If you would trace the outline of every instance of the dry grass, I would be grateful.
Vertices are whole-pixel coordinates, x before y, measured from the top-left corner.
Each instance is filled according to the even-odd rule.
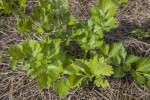
[[[119,79],[110,78],[108,79],[110,83],[110,87],[105,89],[96,87],[93,85],[87,86],[80,88],[71,89],[70,92],[65,99],[60,98],[54,93],[52,85],[49,90],[45,89],[38,88],[37,79],[31,79],[26,75],[26,71],[22,70],[21,67],[22,63],[19,63],[17,70],[12,70],[14,69],[9,68],[9,57],[6,52],[11,45],[19,43],[27,38],[40,39],[40,37],[38,36],[20,35],[17,29],[15,28],[16,18],[15,16],[4,16],[0,15],[0,50],[3,52],[2,55],[3,58],[0,64],[0,100],[149,100],[150,96],[150,91],[147,90],[145,86],[139,86],[133,81],[131,76],[127,75],[125,78]],[[109,32],[110,33],[105,33],[105,38],[106,42],[110,43],[115,42],[122,42],[127,50],[128,53],[133,53],[133,54],[145,57],[150,57],[150,38],[144,38],[143,40],[139,40],[136,36],[129,33],[132,29],[133,30],[137,28],[142,29],[150,32],[150,0],[130,0],[133,2],[128,4],[124,5],[119,9],[117,13],[118,23],[118,28]],[[97,5],[97,0],[69,0],[69,5],[70,5],[69,9],[72,16],[74,16],[79,19],[81,18],[86,22],[91,15],[89,10],[91,6]],[[29,5],[29,9],[32,9],[32,5],[36,4],[37,2],[32,0]]]

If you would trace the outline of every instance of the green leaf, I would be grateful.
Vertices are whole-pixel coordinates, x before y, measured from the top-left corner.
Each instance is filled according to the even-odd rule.
[[[126,72],[131,70],[131,64],[123,64],[122,69],[122,70]]]
[[[14,69],[15,70],[17,66],[18,62],[19,61],[12,59],[14,58],[11,58],[9,67]]]
[[[134,80],[136,80],[134,81],[140,85],[145,83],[145,77],[139,74],[139,73],[132,69],[131,72],[132,75]]]
[[[40,87],[44,87],[48,89],[49,89],[51,81],[51,80],[48,76],[47,74],[43,73],[39,75],[38,78],[38,86]]]
[[[142,58],[139,62],[136,63],[138,63],[142,61],[143,61],[142,64],[137,64],[137,66],[136,71],[140,71],[146,73],[148,72],[149,74],[150,70],[150,59],[146,59],[148,60],[146,61],[145,62],[146,58]]]
[[[12,45],[7,52],[13,59],[13,60],[20,61],[24,59],[25,57],[26,59],[26,56],[24,52],[22,51],[22,47],[19,45]]]
[[[150,88],[150,79],[148,79],[145,83],[146,86],[149,90]]]
[[[60,76],[60,73],[63,72],[63,67],[59,64],[60,65],[52,64],[50,66],[49,64],[46,72],[49,76],[53,82],[57,80]]]
[[[90,69],[87,65],[86,65],[84,60],[75,60],[77,61],[73,62],[73,65],[75,69],[84,73],[87,75],[90,75],[91,74]]]
[[[70,83],[72,88],[75,87],[79,86],[79,84],[80,86],[85,77],[78,75],[77,76],[74,72],[69,78]]]
[[[17,26],[20,32],[20,33],[24,34],[22,33],[32,33],[33,31],[32,26],[32,22],[29,20],[27,21],[23,19],[19,19],[17,22]]]
[[[45,33],[46,32],[49,33],[47,32],[52,32],[53,30],[53,26],[47,23],[44,23],[42,26],[42,27]]]
[[[105,88],[109,86],[109,82],[105,79],[101,79],[103,80],[100,80],[100,83],[103,88]]]
[[[113,76],[116,78],[121,78],[125,76],[125,73],[120,66],[116,68],[115,68]]]
[[[26,2],[29,0],[16,0],[14,1],[18,1],[19,5],[23,8],[27,7],[26,6]]]
[[[125,63],[127,64],[131,64],[138,61],[140,58],[141,57],[135,56],[132,54],[133,55],[129,55],[126,60]]]
[[[122,48],[121,48],[119,53],[122,58],[123,63],[124,62],[126,58],[127,54],[126,50],[122,45]]]
[[[104,13],[112,6],[113,6],[113,4],[111,0],[99,0],[99,7],[101,7],[101,8]]]
[[[34,40],[27,39],[26,41],[22,42],[23,51],[26,55],[28,58],[33,57],[31,56],[36,57],[41,51],[41,47],[39,42]]]
[[[64,98],[67,94],[69,91],[69,90],[71,87],[70,83],[68,79],[62,79],[59,81],[54,83],[54,90],[59,96]]]
[[[119,55],[115,55],[117,56],[111,57],[111,60],[115,66],[119,66],[121,63],[121,57]]]
[[[109,49],[109,45],[104,42],[102,46],[100,48],[100,53],[101,53],[106,56],[108,56]]]
[[[122,43],[113,43],[110,48],[110,50],[109,57],[113,57],[119,54],[119,52],[123,46]]]
[[[36,7],[32,12],[32,13],[31,17],[33,21],[40,22],[40,13],[38,9]]]
[[[102,75],[111,76],[112,73],[113,75],[113,71],[112,66],[109,65],[104,62],[104,58],[102,57],[98,59],[98,61],[95,59],[90,59],[89,63],[87,63],[91,71],[91,72],[93,75],[97,75],[102,74]]]
[[[5,0],[1,0],[0,2],[3,10],[4,9],[9,15],[12,11],[13,10]]]
[[[101,75],[97,75],[94,81],[94,84],[98,87],[102,86],[101,85],[101,81],[103,78],[103,76]]]

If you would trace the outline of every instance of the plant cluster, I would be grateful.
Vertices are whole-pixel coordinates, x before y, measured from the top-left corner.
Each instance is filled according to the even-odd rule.
[[[26,4],[27,0],[1,0],[0,2],[3,9],[9,14],[15,14],[18,18],[17,27],[21,34],[38,34],[42,36],[44,40],[34,40],[28,39],[17,45],[13,45],[9,48],[8,53],[11,56],[10,65],[11,68],[16,69],[17,65],[19,61],[24,61],[22,68],[27,71],[27,75],[33,78],[38,78],[38,83],[39,87],[50,88],[50,83],[54,82],[54,91],[61,97],[65,97],[67,94],[70,88],[82,86],[87,85],[91,80],[98,87],[102,86],[104,88],[110,85],[109,84],[105,77],[113,76],[117,78],[120,78],[125,76],[127,72],[130,72],[134,80],[139,84],[144,84],[150,89],[150,58],[143,58],[136,56],[132,54],[128,55],[122,43],[114,43],[110,45],[105,42],[103,38],[104,36],[104,32],[114,29],[117,27],[115,15],[117,10],[121,4],[129,2],[126,0],[98,0],[98,6],[93,6],[90,10],[92,14],[91,18],[88,20],[86,24],[81,20],[79,20],[74,17],[70,16],[68,9],[68,3],[60,0],[39,0],[38,4],[38,8],[35,8],[29,16],[25,15],[26,8]],[[84,57],[74,59],[61,49],[62,46],[70,45],[70,41],[75,41],[85,52]],[[87,57],[87,53],[92,50],[90,58]],[[133,63],[136,63],[136,68],[132,67]],[[44,35],[48,33],[48,36]],[[9,5],[13,5],[13,7]]]

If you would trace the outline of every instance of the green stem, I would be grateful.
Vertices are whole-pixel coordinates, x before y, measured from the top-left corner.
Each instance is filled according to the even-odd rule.
[[[86,59],[87,57],[88,50],[85,50],[85,53],[83,58]]]
[[[22,16],[28,21],[29,20],[23,12],[19,9],[15,3],[11,0],[11,1],[17,9]]]

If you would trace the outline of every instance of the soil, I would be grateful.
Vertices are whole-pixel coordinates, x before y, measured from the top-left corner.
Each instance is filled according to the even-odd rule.
[[[37,79],[32,79],[27,76],[25,71],[21,69],[22,62],[19,63],[17,70],[12,70],[14,69],[9,68],[9,60],[10,58],[6,52],[11,45],[19,43],[27,38],[38,39],[38,40],[43,39],[39,36],[35,35],[32,36],[28,35],[21,35],[15,26],[17,18],[12,15],[9,16],[5,14],[0,14],[0,50],[2,53],[2,62],[0,62],[0,100],[150,100],[150,91],[143,85],[137,85],[133,80],[130,74],[123,78],[117,79],[112,77],[108,78],[110,85],[111,86],[104,89],[100,87],[99,88],[92,84],[88,86],[84,86],[83,88],[75,88],[71,89],[65,99],[59,97],[53,90],[53,85],[48,89],[39,88],[38,86]],[[130,0],[130,3],[121,6],[117,12],[118,28],[105,33],[105,41],[110,44],[114,42],[122,42],[127,50],[128,54],[134,54],[138,56],[146,57],[150,57],[150,37],[144,38],[139,40],[136,35],[130,33],[131,31],[136,29],[140,29],[144,31],[150,32],[150,0]],[[69,10],[72,16],[76,17],[78,19],[82,19],[85,23],[91,17],[90,8],[97,5],[98,0],[68,0],[69,6]],[[28,10],[30,10],[37,6],[37,0],[30,0],[28,3]]]

